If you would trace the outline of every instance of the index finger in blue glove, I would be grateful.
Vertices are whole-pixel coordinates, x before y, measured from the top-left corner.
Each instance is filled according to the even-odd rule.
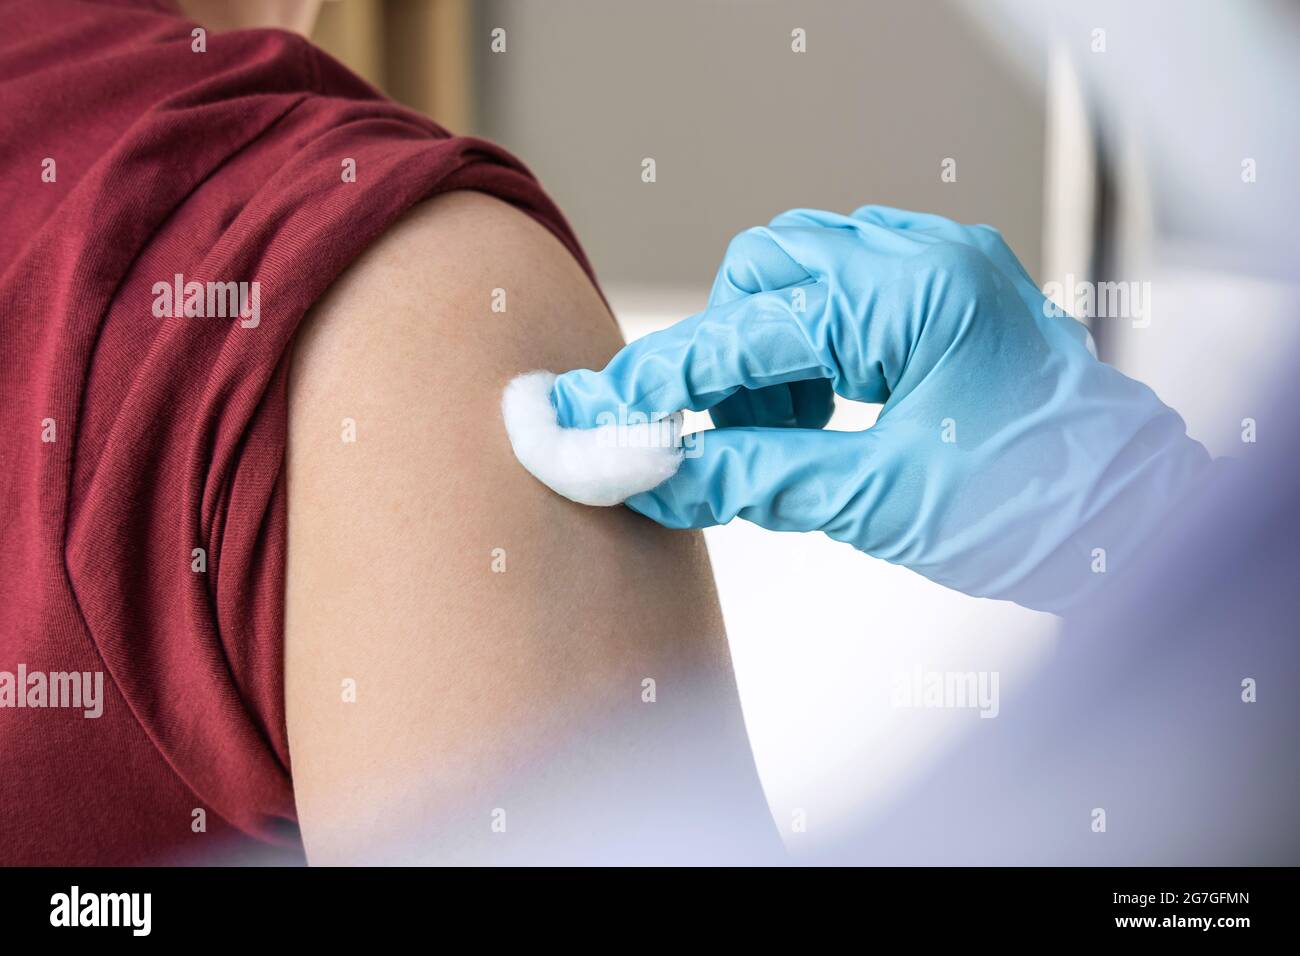
[[[814,283],[797,287],[802,293],[797,307],[792,290],[764,292],[735,299],[627,344],[600,373],[580,368],[557,377],[551,394],[562,427],[595,427],[605,416],[637,412],[654,419],[684,408],[699,411],[708,409],[743,387],[756,389],[780,383],[835,376],[833,350],[825,346],[828,294],[824,283]]]
[[[820,428],[829,421],[834,410],[833,388],[824,378],[778,384],[754,390],[743,387],[710,408],[709,413],[716,427],[750,426]],[[809,275],[773,238],[770,230],[755,228],[739,233],[730,242],[709,297],[710,308],[753,294],[791,287],[813,281]]]
[[[710,408],[742,388],[756,389],[799,380],[830,379],[838,395],[866,401],[883,401],[890,395],[889,375],[900,373],[908,358],[917,314],[911,305],[918,294],[908,283],[939,273],[947,280],[970,269],[950,255],[930,268],[916,269],[917,254],[955,244],[839,217],[848,225],[841,229],[810,225],[764,229],[783,251],[817,281],[787,290],[760,293],[725,303],[625,346],[601,372],[574,370],[558,377],[551,393],[562,427],[592,427],[622,413],[638,412],[654,419],[685,407],[697,411]],[[869,316],[881,291],[889,291],[889,313],[896,327],[873,336]],[[851,262],[851,283],[843,273]]]
[[[769,229],[750,228],[734,236],[729,244],[709,295],[708,306],[715,307],[755,293],[782,289],[812,281],[810,274],[786,252],[774,239]]]

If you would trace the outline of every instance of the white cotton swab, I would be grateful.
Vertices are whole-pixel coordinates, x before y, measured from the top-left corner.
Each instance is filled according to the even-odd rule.
[[[611,421],[592,428],[561,428],[550,395],[556,376],[549,371],[532,371],[510,380],[503,392],[501,406],[507,433],[516,457],[528,472],[561,496],[579,503],[596,506],[615,506],[631,496],[652,489],[675,474],[683,458],[681,435],[683,417],[680,412],[654,422],[638,421],[635,416],[610,412]]]

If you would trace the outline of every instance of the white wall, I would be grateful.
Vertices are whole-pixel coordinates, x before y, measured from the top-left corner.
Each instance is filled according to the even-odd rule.
[[[652,284],[706,290],[730,236],[792,207],[811,206],[845,212],[870,201],[997,224],[1033,273],[1039,265],[1043,136],[1042,104],[1033,87],[1022,85],[971,23],[946,0],[859,2],[848,0],[618,0],[490,0],[475,3],[477,130],[513,150],[534,170],[571,220],[606,284]],[[507,29],[506,53],[487,53],[487,36],[495,26]],[[940,183],[940,163],[949,156],[958,162],[956,183]],[[656,158],[658,182],[647,185],[640,180],[642,158]],[[807,53],[791,53],[791,29],[806,29]]]

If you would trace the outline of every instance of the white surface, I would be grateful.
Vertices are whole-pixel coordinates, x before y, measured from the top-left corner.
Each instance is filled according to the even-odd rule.
[[[1165,403],[1179,412],[1187,423],[1188,434],[1202,442],[1214,456],[1240,457],[1250,454],[1253,447],[1242,442],[1243,419],[1257,419],[1259,441],[1267,441],[1272,424],[1266,416],[1272,389],[1300,344],[1300,330],[1292,314],[1300,289],[1284,282],[1222,270],[1209,270],[1202,263],[1211,257],[1189,244],[1163,243],[1149,256],[1154,265],[1126,269],[1127,276],[1138,276],[1150,282],[1150,320],[1145,326],[1117,319],[1107,331],[1114,365],[1150,386]]]

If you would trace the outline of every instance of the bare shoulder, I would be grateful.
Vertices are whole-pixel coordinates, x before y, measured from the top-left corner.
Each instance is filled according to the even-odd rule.
[[[718,813],[743,821],[749,839],[766,826],[766,811],[750,757],[706,553],[698,536],[668,532],[623,509],[586,509],[555,496],[516,465],[500,419],[498,401],[505,382],[522,370],[601,366],[622,344],[615,325],[586,275],[558,240],[528,216],[496,199],[455,192],[426,202],[402,220],[349,269],[314,310],[297,344],[291,376],[288,474],[289,528],[285,637],[286,701],[296,798],[309,858],[320,862],[434,855],[440,859],[555,858],[560,832],[570,852],[592,837],[592,812],[577,809],[607,786],[621,787],[658,753],[669,763],[691,752],[716,769]],[[513,842],[493,841],[495,812],[519,809]],[[700,802],[681,813],[700,821]],[[677,812],[656,799],[653,814]]]
[[[452,192],[420,204],[394,226],[343,275],[317,307],[296,348],[295,368],[300,379],[326,370],[341,348],[364,348],[340,364],[353,374],[355,361],[363,356],[399,372],[412,346],[436,347],[438,354],[426,356],[440,372],[454,375],[458,369],[482,382],[483,375],[510,374],[520,362],[569,361],[584,355],[599,363],[621,345],[615,324],[580,266],[552,234],[526,214],[493,197],[473,192]],[[388,346],[400,342],[407,347],[394,354]]]

